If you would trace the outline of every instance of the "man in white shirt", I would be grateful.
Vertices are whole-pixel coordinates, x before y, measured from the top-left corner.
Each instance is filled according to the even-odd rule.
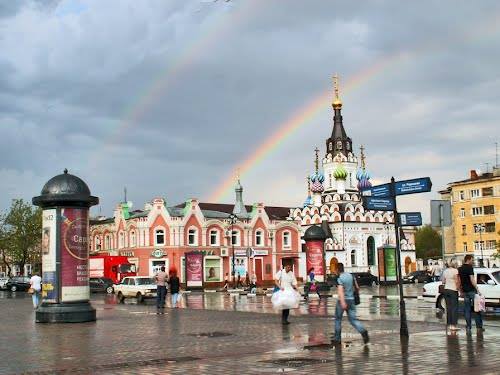
[[[41,284],[42,280],[40,276],[39,277],[37,273],[34,273],[32,277],[30,279],[30,286],[33,290],[32,296],[32,300],[34,308],[35,309],[38,307],[40,298],[41,290]]]
[[[292,270],[292,265],[286,265],[284,269],[280,270],[275,276],[275,284],[281,291],[290,290],[292,289],[297,290],[297,281],[294,274]],[[288,320],[290,309],[282,309],[282,325],[286,325],[290,324]]]

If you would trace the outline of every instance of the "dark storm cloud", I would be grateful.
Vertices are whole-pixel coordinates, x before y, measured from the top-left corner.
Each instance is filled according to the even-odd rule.
[[[66,167],[89,182],[93,192],[101,197],[103,213],[109,214],[127,185],[129,196],[138,206],[155,196],[164,196],[172,204],[193,196],[205,198],[272,133],[318,94],[331,87],[331,74],[339,72],[342,84],[383,61],[390,62],[352,89],[342,90],[344,123],[357,149],[361,143],[366,146],[370,171],[380,181],[395,176],[431,175],[436,189],[493,159],[492,145],[497,139],[498,98],[500,91],[498,34],[499,5],[491,0],[477,4],[449,1],[408,2],[390,1],[351,2],[329,1],[237,1],[213,3],[209,1],[66,1],[1,2],[0,9],[0,90],[1,208],[5,208],[12,197],[30,198],[54,174]],[[313,148],[319,146],[324,152],[324,141],[331,131],[331,109],[327,106],[315,118],[303,126],[243,178],[246,200],[281,204],[300,204],[304,198],[304,175],[312,169]]]

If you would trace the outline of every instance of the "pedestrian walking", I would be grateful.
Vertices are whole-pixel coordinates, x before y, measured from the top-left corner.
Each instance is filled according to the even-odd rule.
[[[180,281],[177,275],[177,271],[175,269],[171,269],[170,272],[169,283],[171,294],[172,309],[173,308],[178,308],[177,304],[179,300],[180,294],[179,295],[180,287]]]
[[[452,259],[449,264],[449,267],[443,272],[442,283],[444,287],[444,291],[443,293],[445,300],[446,304],[447,316],[447,330],[451,331],[455,331],[459,330],[457,325],[458,321],[458,294],[460,290],[460,279],[458,273],[456,260]]]
[[[32,301],[34,309],[36,309],[39,305],[40,301],[41,289],[42,278],[35,272],[31,278],[30,279],[30,291],[32,295]]]
[[[250,281],[250,292],[251,294],[255,294],[257,290],[257,278],[255,274],[252,274]]]
[[[470,255],[466,255],[463,260],[463,264],[458,270],[461,286],[461,293],[464,299],[464,314],[466,322],[466,333],[470,335],[472,326],[471,322],[475,296],[479,293],[476,282],[472,265],[473,261],[473,257]],[[483,331],[483,322],[481,313],[480,311],[475,313],[475,321],[477,332]]]
[[[315,276],[314,267],[311,267],[308,271],[308,282],[309,282],[306,288],[304,288],[304,298],[307,302],[310,293],[317,293],[319,299],[320,297],[321,299],[316,283]]]
[[[164,314],[165,300],[167,292],[167,287],[166,287],[168,280],[168,275],[165,271],[165,267],[163,265],[160,270],[155,276],[157,288],[157,314]]]
[[[224,278],[224,282],[223,289],[227,291],[229,286],[229,275],[230,274],[226,273]]]
[[[284,269],[280,270],[275,276],[275,283],[277,291],[273,293],[272,300],[273,306],[282,310],[282,325],[287,325],[291,323],[288,320],[290,309],[298,307],[300,300],[300,295],[297,291],[297,281],[292,269],[292,265],[286,265]]]
[[[335,313],[335,336],[333,341],[332,339],[332,345],[340,345],[341,341],[341,328],[344,311],[346,312],[350,323],[361,335],[365,344],[369,342],[369,337],[368,332],[362,324],[356,317],[355,292],[359,293],[359,287],[352,274],[345,272],[343,263],[338,263],[337,273],[338,272],[337,286],[338,298]]]
[[[241,283],[241,276],[239,272],[238,271],[237,280],[236,288],[239,288],[240,286],[242,287],[243,285]]]

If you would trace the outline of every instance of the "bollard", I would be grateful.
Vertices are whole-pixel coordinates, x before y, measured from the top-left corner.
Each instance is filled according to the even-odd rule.
[[[63,174],[58,175],[49,180],[44,186],[40,195],[32,199],[33,204],[43,209],[42,238],[42,301],[35,314],[37,323],[71,323],[96,321],[96,312],[89,302],[90,296],[88,263],[89,243],[89,207],[98,204],[99,199],[91,195],[87,184],[76,176],[72,175],[65,169]]]

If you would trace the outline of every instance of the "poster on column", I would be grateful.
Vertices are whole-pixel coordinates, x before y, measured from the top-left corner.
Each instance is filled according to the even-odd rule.
[[[324,271],[323,244],[323,241],[308,241],[306,244],[307,248],[306,255],[306,269],[308,270],[314,267],[314,272],[316,276],[324,276],[325,272]]]
[[[43,211],[42,218],[42,300],[45,302],[56,303],[58,299],[58,289],[56,273],[56,221],[57,209],[49,209]]]
[[[203,253],[192,252],[192,253],[185,253],[186,273],[186,287],[201,287],[203,279]]]
[[[61,239],[61,302],[68,302],[85,300],[89,299],[88,247],[88,209],[74,208],[63,208],[61,211]]]
[[[386,280],[389,281],[393,281],[397,280],[397,276],[396,257],[396,249],[394,248],[385,248],[385,260]]]

